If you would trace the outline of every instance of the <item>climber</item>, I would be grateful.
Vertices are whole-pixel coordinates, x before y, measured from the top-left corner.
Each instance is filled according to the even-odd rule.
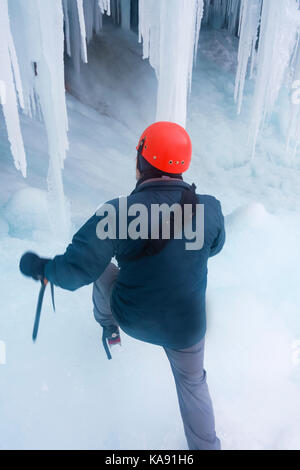
[[[83,286],[93,283],[94,317],[103,329],[103,339],[109,359],[111,346],[120,343],[120,328],[131,337],[163,347],[170,363],[175,380],[181,414],[189,450],[220,450],[220,442],[216,435],[213,408],[206,380],[206,372],[203,367],[206,326],[205,297],[207,281],[207,260],[221,251],[225,241],[224,220],[220,203],[213,196],[195,194],[196,187],[183,181],[182,174],[187,171],[191,163],[192,147],[190,137],[181,126],[168,122],[158,122],[147,128],[141,137],[137,146],[136,187],[127,199],[127,205],[134,208],[137,204],[142,205],[150,211],[153,204],[168,205],[178,204],[183,210],[187,205],[193,212],[190,218],[183,216],[183,225],[194,225],[198,206],[204,206],[204,242],[201,249],[187,249],[185,236],[177,237],[176,218],[172,213],[167,223],[160,217],[159,236],[151,237],[151,219],[147,237],[134,238],[119,236],[113,239],[109,238],[110,229],[108,221],[107,237],[98,238],[97,227],[106,216],[97,212],[78,232],[64,254],[51,260],[39,258],[29,252],[21,258],[20,269],[25,274],[44,283],[48,281],[59,287],[73,291]],[[120,209],[120,199],[115,199],[106,204],[113,206],[117,214]],[[163,238],[162,233],[164,224],[168,225],[170,237]],[[128,225],[132,222],[134,210],[126,221]],[[116,230],[119,235],[121,229],[119,221]],[[114,257],[118,265],[111,262]]]

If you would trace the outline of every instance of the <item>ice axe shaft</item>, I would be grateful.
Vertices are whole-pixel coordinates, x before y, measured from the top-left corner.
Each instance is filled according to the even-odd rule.
[[[105,334],[104,330],[103,333],[102,340],[103,344],[108,360],[111,360],[112,358],[109,348],[107,341],[107,339],[105,335]]]
[[[41,286],[38,298],[38,301],[36,310],[35,319],[32,337],[34,343],[36,341],[38,334],[39,327],[42,308],[45,291],[47,286],[48,282],[45,278],[42,282],[41,280]],[[53,309],[55,311],[54,290],[53,284],[51,282],[51,294]]]

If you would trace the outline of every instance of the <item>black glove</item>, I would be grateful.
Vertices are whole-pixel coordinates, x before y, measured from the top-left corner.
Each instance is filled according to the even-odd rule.
[[[33,278],[34,280],[38,280],[42,281],[46,278],[44,274],[46,265],[51,259],[44,259],[33,253],[26,253],[21,258],[19,267],[22,274],[29,277]]]

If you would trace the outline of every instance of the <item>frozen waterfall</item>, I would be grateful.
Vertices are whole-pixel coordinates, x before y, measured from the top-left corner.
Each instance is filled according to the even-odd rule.
[[[143,44],[143,57],[149,60],[156,73],[158,81],[157,106],[157,120],[170,120],[186,125],[187,99],[191,86],[193,63],[197,51],[201,23],[213,28],[223,28],[239,38],[238,64],[234,97],[237,102],[237,113],[242,111],[245,82],[248,77],[255,82],[252,117],[249,126],[249,134],[254,156],[258,135],[263,125],[271,116],[280,92],[284,86],[292,92],[299,77],[299,41],[300,21],[299,0],[171,0],[69,0],[0,0],[0,97],[15,166],[26,176],[26,160],[18,113],[24,112],[31,116],[42,116],[48,136],[49,170],[48,178],[49,196],[55,212],[55,223],[65,235],[68,231],[68,219],[63,191],[62,168],[68,147],[64,71],[64,52],[73,58],[74,73],[80,74],[81,62],[88,63],[88,45],[94,35],[101,32],[104,15],[109,15],[116,26],[126,30],[135,29],[132,24],[138,24],[138,38]],[[290,128],[287,136],[289,149],[295,154],[300,137],[300,113],[292,102]]]

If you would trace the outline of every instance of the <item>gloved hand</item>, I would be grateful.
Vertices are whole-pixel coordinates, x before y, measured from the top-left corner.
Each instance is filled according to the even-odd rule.
[[[45,277],[45,268],[46,264],[51,260],[49,259],[44,259],[33,253],[27,253],[22,256],[19,266],[21,273],[28,277],[30,277],[36,280],[44,281]]]

